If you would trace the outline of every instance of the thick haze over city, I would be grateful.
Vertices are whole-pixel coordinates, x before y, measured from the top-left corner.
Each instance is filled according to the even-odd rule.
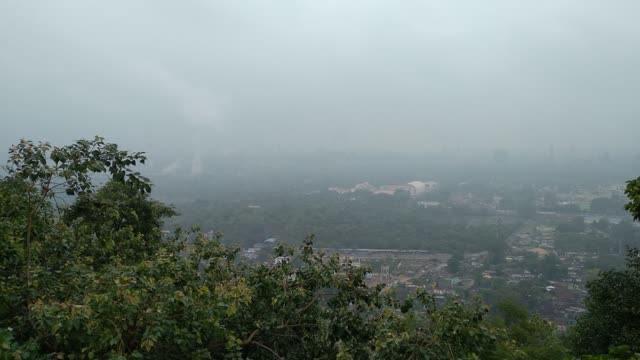
[[[0,0],[0,359],[323,359],[640,360],[640,0],[294,0]]]
[[[489,151],[498,148],[524,152],[573,151],[579,153],[638,153],[640,104],[636,98],[640,90],[640,21],[640,2],[634,1],[432,1],[149,1],[5,1],[0,2],[0,147],[5,148],[22,137],[61,143],[98,134],[111,141],[164,158],[175,152],[200,156],[212,153],[321,151],[392,152]]]

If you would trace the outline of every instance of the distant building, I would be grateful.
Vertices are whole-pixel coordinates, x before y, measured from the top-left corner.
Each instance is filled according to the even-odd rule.
[[[415,196],[436,190],[439,186],[438,182],[429,181],[431,182],[414,181],[403,185],[383,185],[379,187],[375,187],[367,182],[357,184],[352,188],[331,187],[327,190],[341,194],[352,193],[358,191],[367,191],[375,194],[394,195],[398,191],[407,191],[411,196]]]
[[[415,193],[415,189],[413,186],[409,185],[382,185],[384,186],[380,186],[379,190],[373,192],[376,194],[381,194],[392,195],[396,193],[398,191],[403,191],[407,192],[414,197]]]
[[[413,182],[409,182],[408,185],[414,188],[413,193],[417,195],[420,194],[421,194],[427,191],[427,183],[419,181],[411,181]]]
[[[339,194],[344,194],[351,193],[352,191],[352,189],[336,187],[330,187],[328,190],[328,191],[335,192]]]
[[[274,259],[274,265],[277,265],[290,262],[291,260],[292,259],[288,256],[279,256]]]
[[[367,182],[365,182],[363,183],[357,184],[356,186],[352,188],[352,192],[359,191],[368,191],[372,192],[376,190],[376,188]]]
[[[374,192],[373,193],[377,195],[394,195],[396,191],[395,189],[379,189],[381,190],[377,190]]]
[[[240,255],[241,256],[247,259],[252,260],[256,260],[258,256],[257,251],[259,249],[251,248],[241,252]]]
[[[528,252],[535,253],[539,257],[543,257],[548,255],[551,253],[547,250],[542,248],[533,248],[527,250]]]
[[[408,183],[408,185],[414,188],[413,194],[416,195],[421,195],[419,194],[435,191],[439,187],[439,183],[431,181],[427,182],[417,181],[413,181]]]
[[[610,216],[590,215],[586,215],[588,216],[584,216],[584,222],[585,224],[589,224],[603,220],[603,219],[607,221],[612,224],[619,224],[623,221],[623,217]]]
[[[434,201],[418,201],[418,205],[424,208],[435,207],[440,206],[440,202]]]

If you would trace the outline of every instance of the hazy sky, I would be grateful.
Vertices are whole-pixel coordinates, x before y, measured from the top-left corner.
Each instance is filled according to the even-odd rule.
[[[338,0],[214,1],[130,1],[47,1],[1,0],[0,5],[0,147],[5,148],[22,137],[60,142],[99,134],[132,148],[167,154],[173,149],[198,152],[321,149],[356,150],[430,151],[459,146],[464,149],[548,149],[551,143],[557,147],[600,148],[614,152],[640,149],[640,1],[539,0],[531,1],[352,1]]]

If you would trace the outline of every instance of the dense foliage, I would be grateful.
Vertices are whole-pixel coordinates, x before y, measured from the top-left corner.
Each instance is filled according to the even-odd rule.
[[[129,167],[144,159],[143,154],[123,151],[99,138],[59,148],[24,141],[12,149],[6,176],[0,183],[0,358],[29,359],[43,358],[74,359],[108,358],[299,359],[561,359],[568,353],[556,336],[553,325],[509,302],[500,305],[498,318],[488,317],[489,308],[478,301],[463,302],[454,298],[439,307],[426,291],[420,290],[402,302],[384,285],[366,286],[367,269],[356,266],[341,258],[314,251],[311,236],[297,249],[279,246],[275,251],[276,260],[252,266],[237,259],[238,249],[222,244],[219,236],[206,238],[196,230],[161,234],[162,219],[173,214],[172,209],[148,197],[152,185]],[[613,341],[608,338],[602,345],[617,345],[634,339],[634,327]],[[88,175],[93,172],[105,172],[111,175],[105,185],[98,188]],[[630,348],[616,347],[611,356],[632,356]],[[599,281],[612,282],[628,280],[605,274]],[[621,308],[621,316],[632,316],[637,309]],[[608,324],[601,317],[598,324],[608,330],[620,323]],[[56,205],[56,199],[71,201],[71,205]],[[590,313],[602,312],[601,308],[590,306]],[[599,284],[590,286],[596,298]],[[69,195],[59,197],[58,189]]]
[[[628,181],[625,193],[630,200],[630,202],[625,205],[625,209],[628,210],[636,221],[640,221],[640,176],[638,178]]]
[[[568,336],[569,344],[576,354],[607,354],[603,355],[584,356],[588,359],[635,359],[640,358],[640,325],[640,308],[638,304],[638,294],[640,294],[640,251],[636,248],[627,248],[626,268],[619,270],[611,270],[601,273],[599,277],[588,283],[588,296],[585,302],[587,312],[578,319],[577,323],[569,332]],[[629,197],[629,202],[625,208],[630,211],[635,220],[640,220],[640,178],[627,182],[625,193]]]
[[[640,352],[640,308],[638,304],[638,294],[640,294],[640,252],[636,249],[629,249],[627,256],[627,268],[619,271],[612,270],[603,272],[600,277],[592,281],[588,285],[589,296],[586,300],[587,313],[578,319],[576,326],[572,330],[572,346],[576,352],[582,354],[605,353],[610,345],[620,345],[629,344],[632,351]]]

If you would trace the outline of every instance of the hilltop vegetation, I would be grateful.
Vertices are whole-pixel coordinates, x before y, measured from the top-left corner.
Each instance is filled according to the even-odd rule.
[[[640,268],[635,250],[631,250],[626,270],[606,272],[589,286],[588,311],[563,341],[551,324],[514,303],[501,302],[494,317],[480,300],[465,303],[454,298],[439,306],[426,289],[402,302],[384,286],[370,287],[365,284],[367,269],[313,250],[311,235],[297,249],[279,246],[273,254],[281,259],[277,264],[250,265],[236,260],[237,249],[221,243],[220,235],[206,240],[196,229],[164,235],[159,231],[165,218],[175,213],[172,208],[150,198],[151,182],[133,169],[147,158],[141,153],[129,153],[98,138],[60,147],[24,141],[11,148],[5,176],[0,183],[0,358],[35,359],[43,358],[74,359],[106,358],[282,359],[563,359],[573,354],[595,359],[632,359],[640,349],[640,315],[634,301],[639,291]],[[638,180],[629,184],[630,210],[637,220],[640,215]],[[101,187],[91,179],[94,174],[104,174],[108,180]]]

